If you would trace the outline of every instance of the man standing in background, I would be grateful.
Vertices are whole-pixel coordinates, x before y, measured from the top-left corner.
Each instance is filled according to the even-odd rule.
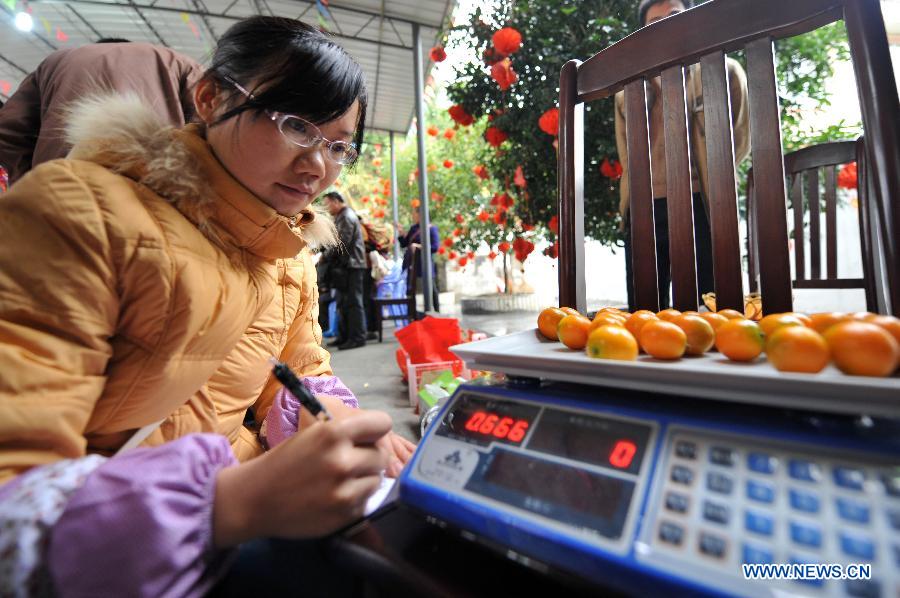
[[[351,349],[364,346],[366,342],[366,331],[363,299],[364,277],[368,275],[365,250],[361,224],[355,212],[348,206],[340,193],[333,191],[324,196],[325,207],[333,217],[342,246],[329,249],[322,259],[327,260],[331,285],[338,290],[339,331],[338,338],[330,346],[336,345],[339,350]]]
[[[193,60],[166,48],[144,43],[133,43],[119,39],[103,39],[94,44],[56,51],[45,59],[34,72],[28,75],[0,111],[0,163],[8,172],[11,185],[35,166],[43,162],[65,157],[69,149],[63,133],[67,119],[66,108],[73,100],[100,91],[135,94],[162,119],[174,127],[182,127],[193,115],[193,101],[190,90],[202,74],[202,67]]]
[[[705,120],[700,65],[695,64],[685,70],[685,81],[690,141],[696,268],[699,295],[714,291],[711,233],[707,207],[708,175],[705,134]],[[651,159],[654,225],[660,310],[670,306],[669,290],[671,279],[668,226],[665,140],[660,77],[647,81],[647,101]],[[618,153],[623,169],[620,190],[620,211],[624,225],[626,272],[629,308],[635,308],[629,210],[630,201],[624,103],[624,92],[618,92],[615,98],[615,127]],[[735,165],[739,164],[750,153],[746,74],[739,63],[732,59],[726,58],[732,117]],[[638,9],[639,21],[642,27],[686,10],[687,6],[682,0],[642,0]]]

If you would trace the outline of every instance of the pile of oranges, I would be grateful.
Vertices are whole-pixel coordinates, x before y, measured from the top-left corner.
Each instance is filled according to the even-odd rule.
[[[646,309],[631,313],[612,307],[601,308],[592,320],[569,307],[547,307],[538,316],[538,330],[548,339],[560,341],[570,349],[585,350],[589,357],[620,360],[635,360],[641,351],[657,359],[675,360],[687,355],[700,355],[714,348],[732,361],[751,362],[765,352],[768,360],[778,371],[813,373],[819,372],[832,362],[845,374],[882,377],[892,375],[900,366],[900,319],[866,312],[847,313],[831,312],[808,315],[794,312],[767,315],[757,323],[735,310],[725,309],[715,312],[699,312],[668,309],[655,313]]]

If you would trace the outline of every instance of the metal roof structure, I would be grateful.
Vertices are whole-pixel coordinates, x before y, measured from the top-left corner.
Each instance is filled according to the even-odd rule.
[[[33,0],[0,0],[0,99],[4,100],[15,91],[22,79],[53,51],[83,45],[104,37],[118,37],[168,46],[206,64],[219,36],[235,21],[256,14],[292,17],[325,29],[358,61],[366,74],[369,91],[367,128],[406,134],[415,112],[414,51],[415,28],[421,36],[423,71],[429,68],[428,50],[436,41],[456,4],[456,0],[272,0]],[[26,34],[13,24],[14,13],[29,10],[34,22],[34,30]]]

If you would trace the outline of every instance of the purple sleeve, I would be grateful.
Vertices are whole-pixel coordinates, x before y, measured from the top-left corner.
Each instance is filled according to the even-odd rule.
[[[430,251],[432,254],[436,253],[440,243],[439,236],[439,231],[435,225],[429,225],[430,237]]]
[[[282,387],[276,395],[272,406],[265,419],[263,435],[269,448],[273,448],[297,432],[299,425],[300,402],[290,393]],[[359,408],[358,400],[352,392],[335,376],[303,377],[302,382],[310,392],[316,395],[327,395],[339,398],[347,406],[353,408]]]
[[[62,596],[198,596],[208,591],[226,569],[231,557],[231,551],[215,551],[212,547],[212,512],[217,474],[221,469],[237,463],[227,439],[221,436],[196,434],[157,447],[131,450],[107,461],[93,472],[68,501],[62,515],[53,529],[47,553],[47,564],[57,592]]]

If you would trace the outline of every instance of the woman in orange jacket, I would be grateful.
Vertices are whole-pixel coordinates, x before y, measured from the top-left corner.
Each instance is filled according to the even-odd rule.
[[[276,422],[282,442],[268,451],[239,423],[248,407],[266,423],[270,407],[288,400],[269,377],[268,356],[275,355],[306,377],[331,374],[317,322],[317,296],[308,247],[333,242],[333,224],[310,205],[356,157],[363,139],[366,93],[361,69],[345,51],[318,31],[290,18],[254,17],[236,24],[221,38],[211,66],[193,91],[200,123],[178,130],[161,125],[146,106],[131,97],[88,98],[73,107],[68,133],[74,147],[68,158],[39,165],[4,194],[0,233],[0,524],[0,594],[54,592],[81,595],[192,595],[206,592],[227,567],[229,549],[256,537],[311,538],[331,532],[358,517],[385,470],[395,476],[414,448],[391,432],[387,414],[347,408],[338,397],[320,397],[335,417],[326,424],[299,410],[299,433],[285,435],[283,422]],[[149,446],[113,456],[135,432],[162,420]],[[321,391],[321,378],[305,378],[305,383]]]

